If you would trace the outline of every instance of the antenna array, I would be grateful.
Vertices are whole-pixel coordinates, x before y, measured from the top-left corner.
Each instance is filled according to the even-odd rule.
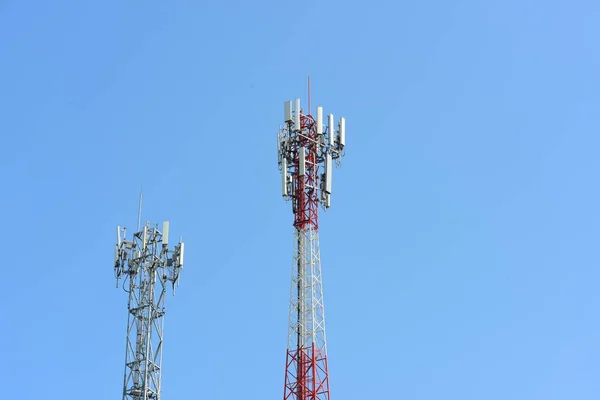
[[[302,185],[312,191],[320,193],[316,199],[324,209],[329,208],[332,188],[332,163],[334,160],[339,167],[341,163],[341,158],[344,154],[345,142],[345,118],[341,117],[336,125],[333,114],[327,115],[327,126],[324,126],[323,107],[318,106],[316,121],[312,116],[303,114],[300,105],[300,98],[293,101],[284,102],[284,119],[285,125],[281,127],[277,139],[279,168],[282,174],[282,195],[287,200],[292,200],[299,197],[295,195]],[[302,181],[306,175],[307,162],[310,164],[308,168],[323,169],[323,173],[319,173],[315,182],[308,182],[304,186]],[[308,160],[306,154],[310,154]]]

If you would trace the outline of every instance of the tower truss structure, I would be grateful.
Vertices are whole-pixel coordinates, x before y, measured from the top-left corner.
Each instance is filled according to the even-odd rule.
[[[126,228],[117,227],[117,243],[115,247],[114,268],[117,285],[122,281],[122,287],[128,294],[128,314],[124,381],[122,400],[160,400],[162,369],[162,356],[166,292],[168,284],[171,283],[174,295],[179,282],[180,271],[183,267],[184,243],[180,240],[172,249],[168,249],[169,221],[164,221],[161,231],[149,222],[140,230],[138,219],[138,230],[129,240],[126,235]]]
[[[309,112],[305,114],[300,107],[300,100],[284,102],[284,124],[278,133],[278,162],[282,175],[282,194],[285,199],[291,201],[294,218],[294,253],[290,294],[289,323],[284,391],[284,400],[330,400],[330,388],[327,357],[327,348],[318,228],[318,209],[320,204],[325,210],[330,207],[332,168],[334,162],[339,165],[345,146],[345,118],[340,118],[338,123],[334,126],[334,115],[328,115],[326,128],[323,119],[323,108],[318,106],[316,120]]]

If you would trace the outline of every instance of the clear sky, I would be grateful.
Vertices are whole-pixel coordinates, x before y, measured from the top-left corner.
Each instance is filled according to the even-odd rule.
[[[184,236],[187,262],[176,297],[168,296],[164,354],[163,399],[282,399],[293,238],[291,205],[282,201],[275,143],[285,100],[306,96],[306,76],[312,75],[312,104],[347,119],[347,151],[342,167],[334,172],[332,208],[321,215],[320,226],[332,399],[491,400],[592,400],[600,394],[599,246],[600,242],[599,138],[600,78],[600,7],[597,1],[247,1],[0,1],[0,152],[3,265],[0,376],[3,399],[120,399],[125,356],[126,294],[115,286],[112,267],[115,225],[135,227],[139,189],[144,186],[144,220],[171,220],[171,236]]]

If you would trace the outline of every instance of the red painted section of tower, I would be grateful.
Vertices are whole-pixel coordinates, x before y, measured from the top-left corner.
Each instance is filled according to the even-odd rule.
[[[318,140],[315,121],[312,116],[301,115],[301,126],[303,134],[298,136],[293,148],[295,172],[292,178],[293,192],[292,198],[294,217],[294,227],[301,232],[312,230],[318,231],[319,180],[318,147]],[[312,343],[308,346],[302,347],[299,343],[297,348],[287,350],[284,392],[284,400],[330,400],[330,392],[328,375],[327,356]],[[299,176],[299,155],[301,147],[305,147],[305,176]]]
[[[299,136],[299,140],[295,141],[293,150],[295,169],[295,173],[292,178],[293,186],[293,198],[292,198],[294,217],[294,227],[302,232],[311,229],[318,230],[318,209],[319,183],[317,155],[317,136],[315,122],[312,116],[307,116],[301,115],[301,126],[302,130],[305,134]],[[305,158],[306,172],[303,177],[299,175],[299,154],[301,146],[305,148]]]
[[[284,396],[284,400],[330,400],[330,395],[327,361],[326,355],[322,354],[320,350],[316,348],[314,342],[311,347],[294,350],[288,350],[287,354]]]

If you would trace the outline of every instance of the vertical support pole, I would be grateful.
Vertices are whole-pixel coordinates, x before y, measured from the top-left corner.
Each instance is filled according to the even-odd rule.
[[[308,116],[312,115],[311,112],[311,91],[310,78],[310,74],[308,77],[308,110],[307,114]]]

